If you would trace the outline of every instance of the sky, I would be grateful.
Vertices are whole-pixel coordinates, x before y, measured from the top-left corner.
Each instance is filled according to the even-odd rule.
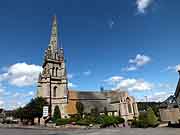
[[[42,69],[41,67],[44,57],[44,52],[49,43],[52,19],[53,15],[56,15],[58,19],[59,37],[58,37],[64,48],[69,82],[69,88],[75,90],[90,91],[99,91],[101,86],[106,90],[114,90],[118,89],[127,91],[131,95],[135,97],[137,101],[162,101],[175,92],[176,87],[179,77],[177,71],[180,67],[179,53],[180,47],[180,25],[179,0],[97,0],[42,0],[28,0],[30,1],[18,0],[14,1],[10,0],[0,2],[0,56],[0,107],[7,109],[13,109],[24,105],[29,102],[31,98],[35,96],[36,92],[36,84],[38,76]]]

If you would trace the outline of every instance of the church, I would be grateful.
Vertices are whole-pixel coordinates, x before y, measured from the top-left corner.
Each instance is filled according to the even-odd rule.
[[[65,118],[77,114],[76,103],[79,102],[83,104],[85,113],[91,113],[91,110],[96,108],[99,113],[102,114],[106,111],[110,115],[120,116],[126,120],[131,120],[139,115],[138,109],[134,97],[128,95],[127,91],[121,91],[120,89],[116,90],[108,90],[82,91],[75,90],[68,88],[68,79],[66,69],[65,59],[64,52],[62,45],[59,49],[58,40],[58,30],[57,17],[55,16],[53,17],[52,26],[50,41],[48,47],[45,51],[44,59],[42,67],[43,67],[43,70],[39,77],[37,85],[37,96],[42,97],[46,99],[50,105],[50,114],[53,114],[55,106],[59,106],[61,114],[61,117]]]

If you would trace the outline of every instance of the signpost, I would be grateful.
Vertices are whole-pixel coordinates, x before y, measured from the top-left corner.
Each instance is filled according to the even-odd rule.
[[[47,117],[48,115],[48,108],[50,107],[46,106],[43,106],[43,117]]]

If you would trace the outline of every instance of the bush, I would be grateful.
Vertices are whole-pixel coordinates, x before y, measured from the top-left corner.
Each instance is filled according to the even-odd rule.
[[[103,115],[99,116],[98,116],[96,120],[96,123],[101,124],[101,127],[114,126],[116,126],[118,124],[124,123],[125,120],[123,118],[111,116]]]
[[[57,126],[61,125],[65,125],[70,123],[70,120],[68,119],[57,119],[55,123],[56,123]]]
[[[54,111],[53,117],[53,121],[56,122],[56,120],[61,119],[61,115],[60,111],[59,106],[56,105]]]
[[[82,119],[80,120],[79,120],[75,123],[78,125],[83,125],[87,126],[92,123],[86,119]]]
[[[158,123],[157,119],[158,121],[158,119],[154,113],[154,112],[150,106],[147,111],[147,120],[148,126],[152,127],[156,127],[156,126]]]
[[[139,115],[139,120],[133,120],[132,125],[132,127],[144,128],[151,127],[157,127],[159,123],[158,120],[158,119],[154,113],[151,107],[148,108],[146,113],[143,113]]]
[[[138,120],[136,121],[132,121],[132,127],[141,128],[147,128],[148,126],[147,122],[146,122],[142,120]]]
[[[117,122],[117,124],[121,124],[125,122],[124,118],[118,117],[119,116],[115,117],[115,118]]]

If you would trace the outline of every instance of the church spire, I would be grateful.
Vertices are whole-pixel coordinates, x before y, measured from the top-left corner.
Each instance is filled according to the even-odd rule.
[[[50,41],[49,46],[54,53],[58,48],[58,31],[57,22],[57,18],[55,14],[53,17],[53,19],[51,33]]]

